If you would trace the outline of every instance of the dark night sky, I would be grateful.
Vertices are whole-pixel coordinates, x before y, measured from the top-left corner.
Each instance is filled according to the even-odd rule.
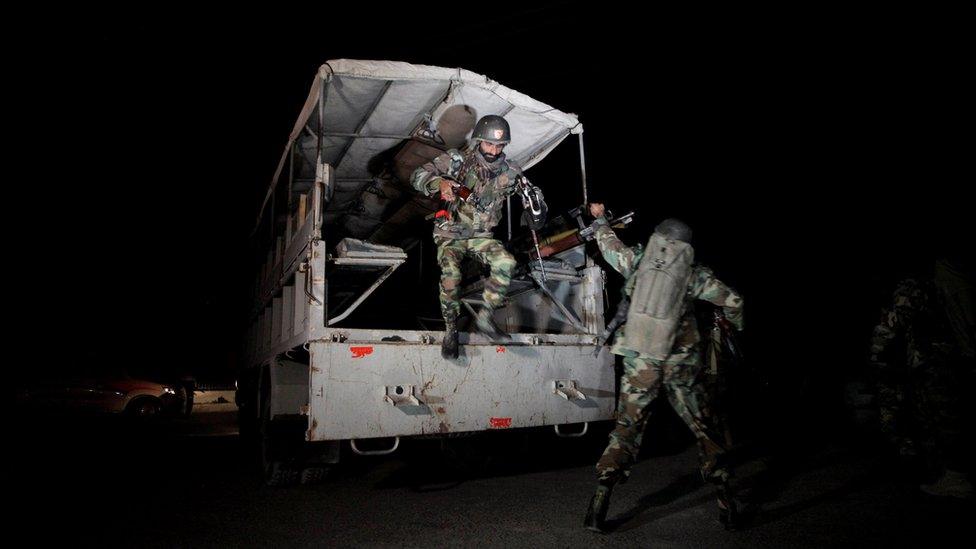
[[[924,261],[935,247],[963,244],[972,202],[963,192],[970,183],[972,108],[972,39],[960,33],[951,14],[880,11],[863,13],[650,13],[553,3],[539,8],[443,8],[420,15],[378,7],[339,12],[201,14],[197,13],[83,14],[54,21],[25,19],[24,39],[4,38],[21,74],[16,86],[34,121],[24,188],[56,229],[41,237],[42,273],[46,307],[33,307],[32,326],[56,326],[68,336],[31,329],[31,343],[42,352],[51,342],[164,362],[228,364],[239,340],[251,271],[244,252],[258,197],[269,180],[318,65],[330,58],[388,59],[467,68],[580,117],[586,128],[588,172],[593,199],[637,209],[640,222],[624,239],[643,240],[655,222],[669,214],[685,218],[696,230],[698,256],[747,296],[751,356],[770,370],[815,373],[834,380],[861,362],[867,330],[896,275]],[[568,184],[578,201],[578,167],[574,142],[555,152],[534,171],[534,181],[546,189]]]

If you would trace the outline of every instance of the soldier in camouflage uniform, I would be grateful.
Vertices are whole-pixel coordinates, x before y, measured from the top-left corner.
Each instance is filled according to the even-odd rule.
[[[965,474],[972,456],[967,456],[966,439],[972,426],[967,424],[966,415],[970,413],[962,403],[967,386],[972,384],[974,372],[973,282],[948,261],[940,260],[936,265],[933,278],[905,279],[897,285],[891,305],[883,310],[879,324],[874,328],[870,350],[870,364],[875,374],[881,432],[898,453],[903,463],[910,466],[917,462],[931,474],[942,473],[936,483],[921,486],[922,490],[935,495],[971,497],[973,489]]]
[[[638,346],[628,343],[628,339],[639,339],[629,315],[628,322],[616,336],[611,352],[624,357],[616,426],[610,437],[610,442],[597,465],[599,485],[586,516],[585,526],[592,530],[603,532],[612,487],[618,482],[626,479],[638,455],[649,406],[663,386],[672,406],[698,440],[703,478],[722,487],[719,498],[720,520],[729,525],[734,518],[734,508],[729,496],[727,482],[729,473],[723,462],[724,449],[719,435],[715,434],[702,414],[703,392],[695,380],[702,369],[701,342],[692,302],[697,299],[706,300],[722,307],[729,321],[738,329],[742,329],[742,298],[713,275],[712,270],[693,264],[680,303],[680,318],[670,351],[663,359],[656,359],[634,349]],[[606,221],[602,204],[591,204],[590,211],[595,218],[596,240],[605,260],[628,280],[624,292],[632,298],[631,311],[634,307],[634,286],[646,250],[640,246],[630,247],[619,240]],[[684,224],[675,220],[665,220],[655,230],[655,235],[661,235],[670,241],[690,242],[691,232]]]
[[[507,161],[502,151],[511,138],[509,125],[501,116],[488,115],[479,120],[473,132],[473,145],[462,151],[452,149],[415,170],[410,181],[415,189],[428,196],[439,192],[442,200],[449,203],[446,213],[437,219],[434,232],[438,263],[441,269],[440,290],[440,305],[446,324],[445,337],[442,344],[442,355],[446,358],[458,358],[458,346],[456,321],[460,311],[461,260],[467,256],[473,256],[491,269],[484,287],[483,298],[485,306],[477,314],[476,327],[495,341],[504,341],[509,337],[492,321],[492,310],[502,306],[516,262],[513,257],[493,235],[492,231],[500,220],[504,201],[515,191],[519,170]],[[466,200],[459,198],[459,184],[471,191]]]

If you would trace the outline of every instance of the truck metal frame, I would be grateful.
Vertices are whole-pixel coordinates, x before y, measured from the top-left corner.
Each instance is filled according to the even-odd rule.
[[[405,261],[418,236],[404,239],[404,226],[434,208],[430,200],[404,188],[403,173],[452,144],[439,137],[451,133],[446,113],[501,114],[509,120],[516,138],[505,152],[527,170],[571,134],[578,134],[584,204],[587,199],[581,125],[575,118],[469,71],[382,61],[333,60],[321,66],[274,175],[252,234],[258,251],[252,313],[238,398],[243,422],[260,427],[247,431],[261,435],[270,483],[285,481],[282,471],[338,461],[338,443],[347,440],[355,453],[384,453],[396,450],[400,437],[543,426],[585,425],[612,417],[616,396],[612,358],[605,349],[595,354],[604,323],[604,272],[578,246],[545,258],[545,281],[541,280],[538,262],[525,262],[512,282],[508,305],[496,313],[496,320],[514,334],[511,343],[496,346],[476,333],[460,333],[461,357],[451,362],[440,357],[442,331],[389,329],[345,325],[348,319]],[[369,173],[366,166],[385,151],[406,145],[413,147],[395,158],[402,175]],[[462,288],[463,303],[468,310],[480,300],[481,280]],[[387,448],[364,450],[361,440],[389,437]],[[293,438],[303,430],[304,446],[279,443],[284,430]]]

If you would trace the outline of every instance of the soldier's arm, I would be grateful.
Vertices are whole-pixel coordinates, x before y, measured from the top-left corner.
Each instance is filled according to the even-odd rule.
[[[740,332],[744,328],[743,317],[743,299],[737,292],[717,278],[710,269],[700,266],[696,266],[693,272],[689,290],[694,298],[707,301],[721,307],[726,317]]]
[[[641,246],[630,247],[623,243],[615,234],[606,218],[601,215],[594,222],[596,241],[603,257],[611,267],[621,273],[624,277],[629,278],[634,272],[642,254]]]
[[[426,196],[429,196],[438,192],[443,176],[456,177],[454,166],[456,163],[455,158],[449,151],[438,156],[431,161],[424,164],[416,169],[411,176],[411,183],[414,188]]]

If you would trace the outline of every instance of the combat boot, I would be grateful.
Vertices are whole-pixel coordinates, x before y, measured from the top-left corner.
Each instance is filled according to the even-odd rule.
[[[494,343],[506,343],[511,341],[511,336],[502,330],[495,322],[490,308],[484,307],[479,310],[476,319],[476,329],[488,338]]]
[[[614,483],[609,481],[600,481],[595,494],[591,500],[584,521],[584,527],[592,531],[600,533],[608,533],[606,525],[606,517],[609,507],[611,495]]]
[[[723,525],[726,530],[736,530],[740,524],[738,509],[732,491],[727,482],[719,486],[718,503],[719,513],[718,518],[719,522]]]
[[[453,360],[458,358],[459,354],[459,349],[458,332],[456,326],[456,322],[447,322],[445,328],[445,334],[442,343],[441,351],[443,359]]]

